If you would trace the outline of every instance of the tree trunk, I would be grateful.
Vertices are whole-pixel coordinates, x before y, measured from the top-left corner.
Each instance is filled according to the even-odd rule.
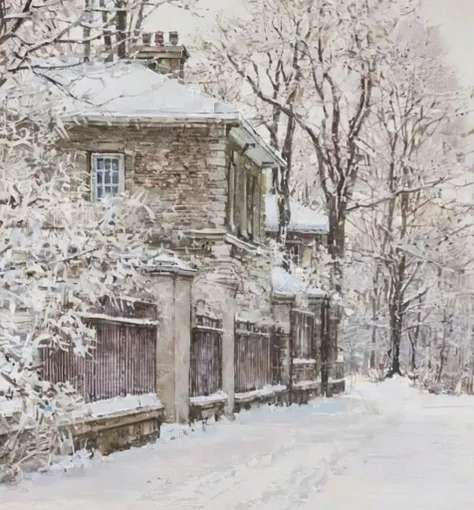
[[[401,325],[397,324],[401,321],[396,320],[394,324],[391,317],[390,324],[391,322],[391,342],[392,346],[391,353],[392,354],[391,361],[391,365],[386,377],[390,378],[397,374],[401,376],[400,361],[400,356],[401,334]]]
[[[391,365],[387,377],[392,377],[397,374],[401,376],[400,359],[400,349],[402,337],[403,317],[404,313],[403,306],[403,294],[402,290],[405,272],[405,261],[403,256],[398,265],[395,277],[392,283],[393,289],[390,297],[389,308],[390,336],[392,357],[391,358]]]
[[[344,272],[343,269],[343,263],[345,252],[345,208],[343,207],[333,197],[329,204],[329,221],[328,244],[328,251],[331,256],[333,266],[331,274],[331,279],[332,287],[338,292],[342,293]]]
[[[424,297],[420,296],[419,301],[419,309],[417,315],[417,325],[416,325],[413,339],[411,343],[412,347],[411,360],[411,370],[414,371],[416,370],[416,364],[417,360],[416,359],[418,346],[419,344],[421,316],[421,307],[423,302],[423,298]]]
[[[91,40],[90,42],[91,32],[90,26],[91,22],[90,0],[85,0],[86,23],[84,27],[84,60],[86,63],[90,63],[91,53]]]
[[[117,31],[116,35],[117,45],[117,55],[119,59],[125,59],[127,56],[127,15],[126,4],[124,0],[119,0],[116,5],[117,5]]]
[[[108,12],[106,10],[105,0],[99,0],[99,5],[102,10],[101,18],[102,17],[103,36],[104,42],[105,51],[107,52],[106,62],[109,62],[113,60],[112,37],[110,29]]]

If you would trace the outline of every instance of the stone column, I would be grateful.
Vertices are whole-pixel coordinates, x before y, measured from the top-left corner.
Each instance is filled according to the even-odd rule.
[[[190,400],[189,389],[190,355],[192,327],[191,322],[192,290],[192,280],[178,275],[175,279],[175,296],[174,303],[175,307],[174,312],[175,322],[174,326],[175,342],[175,382],[174,386],[175,392],[175,417],[178,422],[183,423],[189,421],[189,404]]]
[[[227,294],[225,304],[222,309],[223,338],[222,351],[222,372],[223,390],[227,395],[228,399],[225,411],[228,418],[233,420],[234,416],[235,394],[235,319],[236,309],[235,288],[231,286],[226,286]]]
[[[280,294],[274,294],[272,301],[272,315],[277,327],[281,328],[282,331],[280,348],[281,352],[280,360],[281,364],[281,383],[285,385],[290,389],[290,378],[291,348],[290,338],[291,332],[291,313],[295,303],[295,297],[290,295]]]
[[[190,358],[192,286],[194,271],[184,271],[173,267],[167,268],[162,267],[159,271],[154,271],[151,275],[160,316],[157,337],[156,367],[157,375],[157,395],[164,405],[168,422],[186,422],[189,417],[189,380]]]

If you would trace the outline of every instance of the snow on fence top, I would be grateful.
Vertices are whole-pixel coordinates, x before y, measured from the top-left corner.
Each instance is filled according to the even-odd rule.
[[[141,410],[162,409],[163,405],[154,393],[138,395],[129,395],[122,397],[118,397],[85,404],[71,412],[71,419],[96,418],[104,416],[108,416],[126,413],[133,411]]]
[[[288,227],[288,231],[292,232],[307,233],[327,233],[329,229],[328,217],[324,212],[315,210],[303,205],[296,201],[290,199],[290,221]],[[266,217],[266,230],[269,232],[277,232],[279,224],[279,217],[277,195],[273,194],[267,194],[265,199]]]
[[[278,293],[295,295],[298,294],[304,294],[310,297],[325,297],[326,293],[322,290],[308,284],[299,278],[289,273],[281,267],[274,267],[272,270],[272,280],[273,290]]]

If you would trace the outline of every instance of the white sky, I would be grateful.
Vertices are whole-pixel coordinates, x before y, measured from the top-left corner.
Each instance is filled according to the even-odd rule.
[[[450,57],[451,63],[457,67],[460,79],[463,85],[474,86],[474,69],[472,52],[474,47],[474,0],[426,0],[425,8],[429,16],[431,23],[442,26],[442,33],[450,53]]]
[[[442,26],[442,33],[449,51],[449,62],[458,69],[459,77],[463,85],[474,86],[474,66],[472,54],[474,47],[474,0],[424,0],[427,17],[431,23]],[[160,16],[152,20],[153,29],[150,25],[150,30],[178,30],[182,35],[185,42],[189,35],[197,30],[205,30],[206,21],[202,19],[193,19],[187,12],[165,9],[160,11]],[[232,11],[239,2],[228,0],[200,0],[200,4],[211,17],[220,10]]]

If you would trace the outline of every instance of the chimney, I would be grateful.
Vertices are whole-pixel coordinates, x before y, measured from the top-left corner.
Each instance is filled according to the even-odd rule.
[[[160,31],[159,31],[155,33],[155,46],[164,46],[164,33]]]
[[[176,46],[177,46],[179,41],[179,37],[178,32],[172,31],[173,32],[169,32],[169,41],[171,45]]]
[[[168,32],[168,39],[166,42],[164,32],[159,31],[154,33],[143,33],[141,43],[135,50],[135,57],[137,61],[141,61],[151,69],[162,74],[175,78],[184,79],[184,65],[190,56],[184,45],[179,45],[179,34],[175,31]]]

